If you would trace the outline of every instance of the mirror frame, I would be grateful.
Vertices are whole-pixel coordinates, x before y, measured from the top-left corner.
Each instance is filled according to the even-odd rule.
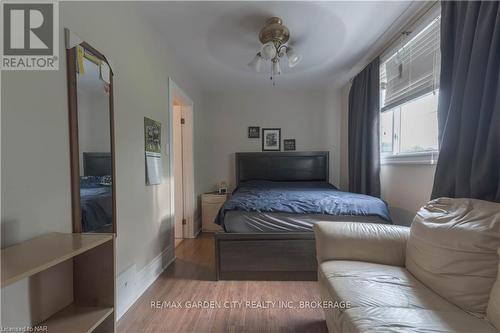
[[[81,216],[80,187],[80,175],[78,119],[77,89],[76,54],[76,46],[66,50],[68,102],[69,122],[70,156],[71,184],[72,228],[74,233],[82,233]],[[81,42],[79,45],[94,56],[102,61],[106,62],[110,68],[109,101],[110,136],[112,173],[112,232],[117,234],[116,211],[116,183],[115,150],[114,117],[113,92],[113,73],[105,56],[86,42]]]

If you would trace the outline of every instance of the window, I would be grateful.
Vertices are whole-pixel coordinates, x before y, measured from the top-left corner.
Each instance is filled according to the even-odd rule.
[[[430,153],[438,150],[437,105],[438,90],[434,93],[430,93],[393,108],[381,114],[381,151],[383,155],[392,155],[422,153]]]
[[[440,17],[435,14],[419,24],[420,28],[415,28],[415,33],[405,35],[395,44],[399,45],[392,48],[381,57],[380,73],[381,111],[380,124],[381,154],[383,162],[434,162],[437,155],[438,143],[437,109],[439,89],[440,55]]]

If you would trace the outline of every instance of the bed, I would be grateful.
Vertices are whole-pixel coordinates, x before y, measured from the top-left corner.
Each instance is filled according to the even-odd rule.
[[[84,175],[80,177],[80,197],[82,232],[112,232],[112,192],[111,169],[111,157],[110,153],[83,152],[83,167]]]
[[[225,233],[215,233],[217,279],[242,280],[316,280],[315,244],[312,229],[313,224],[319,221],[352,221],[378,223],[391,223],[387,206],[382,200],[369,196],[340,191],[328,182],[329,152],[280,152],[278,153],[236,153],[236,173],[237,187],[232,196],[221,208],[215,222],[223,227]]]

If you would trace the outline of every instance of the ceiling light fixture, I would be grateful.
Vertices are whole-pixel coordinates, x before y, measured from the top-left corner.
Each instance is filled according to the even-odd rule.
[[[261,30],[259,34],[259,41],[263,44],[259,52],[255,56],[253,60],[248,65],[249,67],[258,72],[260,72],[263,64],[267,61],[271,61],[271,74],[270,78],[274,87],[276,76],[281,74],[280,60],[286,55],[288,59],[288,67],[293,68],[299,63],[302,58],[302,56],[296,53],[295,50],[286,44],[290,37],[290,33],[287,27],[283,25],[281,18],[273,17],[266,21],[266,25]]]

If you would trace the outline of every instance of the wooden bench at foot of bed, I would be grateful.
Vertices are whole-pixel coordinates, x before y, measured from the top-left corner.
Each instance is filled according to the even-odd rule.
[[[307,281],[317,280],[317,268],[314,232],[305,233],[215,233],[216,279],[221,280],[303,280]]]

